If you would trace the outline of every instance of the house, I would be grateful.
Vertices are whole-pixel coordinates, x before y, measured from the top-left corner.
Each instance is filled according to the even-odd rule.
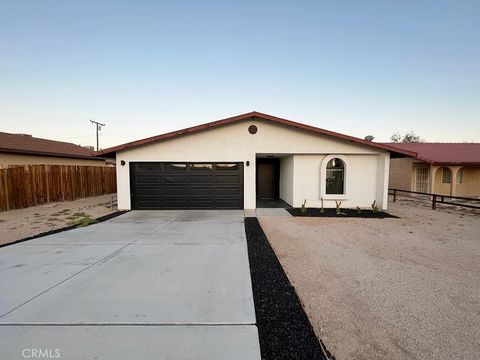
[[[34,165],[38,164],[49,165],[78,165],[105,166],[105,159],[91,155],[94,150],[70,143],[39,138],[34,137],[31,135],[0,132],[0,168],[6,168],[10,166],[21,165]]]
[[[403,158],[391,159],[390,168],[390,188],[395,188],[405,190],[463,197],[480,196],[480,143],[396,143],[383,145],[399,147],[399,149],[416,152],[417,156],[413,158]]]
[[[342,201],[342,207],[354,207],[369,208],[374,200],[382,210],[387,208],[388,180],[390,157],[416,156],[414,152],[345,135],[257,112],[253,112],[116,146],[96,153],[99,156],[116,157],[118,208],[123,209],[253,209],[257,207],[257,199],[280,199],[294,207],[301,206],[305,199],[308,207],[320,207],[322,197],[325,207],[335,207],[335,201]]]

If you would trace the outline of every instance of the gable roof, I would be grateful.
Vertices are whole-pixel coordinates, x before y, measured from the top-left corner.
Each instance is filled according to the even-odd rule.
[[[155,136],[127,143],[102,150],[94,153],[96,156],[108,156],[120,151],[148,144],[159,141],[174,138],[182,135],[194,133],[204,130],[247,120],[259,119],[268,121],[311,132],[320,135],[330,136],[335,138],[360,144],[392,152],[398,155],[414,156],[417,154],[411,151],[402,149],[385,144],[377,143],[319,128],[289,120],[254,111],[248,113],[228,118],[207,123]]]
[[[433,165],[480,165],[480,143],[387,143],[386,145],[397,147],[405,150],[417,152],[417,156],[414,158]]]
[[[0,132],[0,152],[4,152],[22,154],[38,155],[85,159],[100,160],[98,157],[94,157],[91,150],[71,143],[38,138],[24,134],[16,134]]]

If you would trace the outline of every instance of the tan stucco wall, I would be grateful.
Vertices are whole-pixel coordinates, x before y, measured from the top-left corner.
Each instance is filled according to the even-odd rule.
[[[456,189],[456,196],[480,196],[480,168],[464,167],[463,170],[463,180],[461,184],[457,182]]]
[[[18,154],[0,153],[0,168],[5,168],[9,166],[16,165],[73,165],[96,166],[105,166],[105,161],[101,160],[97,160],[79,159],[58,157],[48,156],[38,156]]]
[[[440,168],[436,168],[434,178],[434,188],[433,192],[436,194],[445,195],[451,195],[451,184],[449,183],[442,183],[443,171],[443,167],[438,167]],[[452,178],[453,180],[453,176],[452,174]]]
[[[413,163],[414,159],[410,158],[398,158],[394,159],[390,159],[389,184],[389,188],[393,189],[410,190],[414,190],[413,187],[414,185],[412,180],[413,176]]]

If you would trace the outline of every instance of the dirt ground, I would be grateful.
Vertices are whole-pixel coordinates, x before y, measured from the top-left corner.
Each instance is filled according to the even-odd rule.
[[[390,212],[400,219],[332,219],[292,217],[259,217],[260,222],[277,255],[298,293],[317,334],[325,343],[337,360],[360,359],[419,359],[478,359],[480,352],[480,242],[480,210],[458,210],[447,206],[433,212],[428,204],[417,201],[402,199],[390,205]]]
[[[4,212],[0,212],[0,245],[12,242],[52,230],[75,224],[89,224],[94,219],[116,211],[115,207],[111,209],[112,194],[86,198],[73,201],[51,203],[40,206],[21,209]]]

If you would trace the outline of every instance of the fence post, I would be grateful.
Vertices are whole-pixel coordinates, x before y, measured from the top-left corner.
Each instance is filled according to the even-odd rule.
[[[397,193],[397,189],[392,190],[394,191],[393,194],[393,202],[396,202]]]
[[[432,209],[435,210],[436,210],[437,196],[434,194],[432,198]]]

